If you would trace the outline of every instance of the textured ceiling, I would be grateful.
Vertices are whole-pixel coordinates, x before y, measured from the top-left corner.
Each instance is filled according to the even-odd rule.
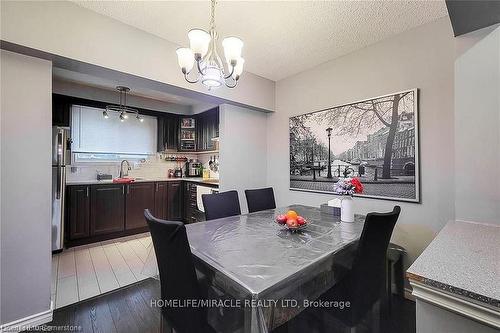
[[[332,59],[336,58],[417,26],[430,22],[447,15],[445,1],[437,1],[421,0],[419,1],[222,1],[217,4],[216,15],[217,29],[221,37],[232,35],[242,38],[244,42],[243,56],[245,60],[245,70],[276,81],[305,70]],[[179,45],[188,46],[187,32],[194,27],[208,29],[210,1],[73,1],[81,6],[156,35]]]

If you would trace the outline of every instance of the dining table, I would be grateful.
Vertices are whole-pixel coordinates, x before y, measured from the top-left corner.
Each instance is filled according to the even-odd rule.
[[[204,276],[214,295],[225,299],[224,306],[210,309],[207,314],[209,322],[220,332],[266,333],[289,321],[336,283],[346,270],[336,269],[345,258],[361,235],[365,219],[364,215],[356,215],[353,223],[340,222],[340,217],[322,212],[320,208],[301,205],[283,207],[186,225],[186,231],[197,271]],[[304,229],[295,232],[275,222],[275,216],[294,210],[309,222]]]

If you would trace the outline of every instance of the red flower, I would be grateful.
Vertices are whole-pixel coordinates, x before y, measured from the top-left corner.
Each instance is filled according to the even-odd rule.
[[[360,182],[358,178],[352,178],[351,180],[351,184],[353,185],[355,189],[355,193],[362,193],[364,188],[361,182]]]

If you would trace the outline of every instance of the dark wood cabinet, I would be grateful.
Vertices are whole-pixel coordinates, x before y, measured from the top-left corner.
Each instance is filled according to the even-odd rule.
[[[104,185],[91,185],[90,230],[90,236],[95,236],[123,231],[124,229],[125,213],[124,186],[119,184],[108,184]]]
[[[180,123],[179,116],[174,114],[165,114],[157,117],[157,151],[161,152],[167,150],[178,150],[179,146],[178,144],[179,140],[179,129]]]
[[[86,185],[87,186],[70,186],[68,193],[69,204],[68,207],[68,227],[67,234],[70,240],[74,240],[82,238],[89,237],[90,233],[90,186]]]
[[[179,181],[172,181],[168,183],[167,202],[168,202],[167,206],[168,212],[168,219],[174,221],[181,221],[183,218],[183,208],[182,210],[183,202],[183,198],[182,183]]]
[[[155,185],[155,209],[154,213],[155,217],[165,220],[168,220],[168,195],[167,197],[168,191],[168,182],[156,182]]]
[[[212,139],[219,136],[219,109],[218,107],[196,115],[196,145],[198,151],[210,151],[216,149],[215,143]]]
[[[153,213],[155,209],[155,183],[134,183],[125,185],[125,229],[129,230],[148,226],[144,217],[144,210],[148,209]]]

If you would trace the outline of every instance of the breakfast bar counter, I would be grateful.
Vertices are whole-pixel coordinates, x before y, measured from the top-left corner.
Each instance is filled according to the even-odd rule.
[[[420,314],[425,314],[430,305],[440,308],[427,312],[429,314],[434,313],[443,319],[443,314],[438,315],[442,308],[455,314],[467,318],[478,324],[485,325],[484,328],[474,327],[474,332],[489,332],[489,328],[500,328],[500,225],[460,221],[452,221],[447,224],[407,271],[407,276],[413,289],[413,294],[417,299],[417,332],[429,332],[432,318],[419,318],[419,304],[421,308]],[[458,319],[449,321],[451,325],[456,322],[458,331],[474,323],[465,324]],[[436,323],[441,318],[435,318]]]

